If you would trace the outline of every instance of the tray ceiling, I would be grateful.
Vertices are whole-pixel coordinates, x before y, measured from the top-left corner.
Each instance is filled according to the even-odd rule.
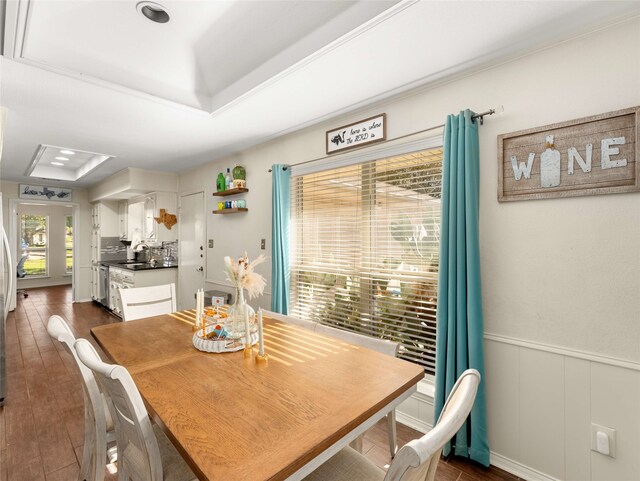
[[[136,7],[137,1],[49,1],[21,0],[18,4],[19,11],[14,56],[34,65],[81,78],[110,84],[204,111],[211,112],[267,80],[273,75],[297,62],[378,15],[398,1],[200,1],[160,1],[170,16],[170,21],[164,24],[154,23],[142,15]]]
[[[472,72],[640,14],[639,2],[609,1],[521,1],[517,2],[487,1],[316,2],[298,1],[186,1],[162,2],[172,17],[167,24],[154,24],[137,12],[135,1],[85,1],[7,0],[3,51],[1,104],[8,110],[2,159],[2,179],[21,181],[40,143],[93,152],[107,152],[115,157],[71,185],[90,185],[126,167],[175,172],[187,170],[281,135],[361,107],[418,86],[429,85]],[[492,107],[479,98],[470,108],[485,110]],[[451,99],[451,109],[464,108]],[[417,123],[416,130],[430,126]]]

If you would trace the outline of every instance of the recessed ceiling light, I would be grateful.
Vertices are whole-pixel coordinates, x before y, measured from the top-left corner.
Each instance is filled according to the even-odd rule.
[[[60,150],[60,153],[66,155],[75,155],[75,152],[70,150]]]
[[[60,166],[64,166],[66,164],[59,162],[51,162],[52,165]]]
[[[136,5],[137,10],[150,20],[157,23],[167,23],[170,19],[169,15],[164,7],[156,3],[147,1],[143,1]]]
[[[66,157],[57,156],[59,157],[55,157],[56,160],[63,161],[67,161],[70,159]]]

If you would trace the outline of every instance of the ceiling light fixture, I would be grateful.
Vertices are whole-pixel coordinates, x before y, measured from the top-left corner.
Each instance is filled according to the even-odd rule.
[[[55,157],[56,160],[63,161],[67,161],[70,159],[66,157],[57,156],[59,157]]]
[[[60,153],[66,155],[75,155],[75,152],[70,150],[60,150]]]
[[[143,1],[136,5],[137,10],[150,20],[157,23],[167,23],[170,19],[169,15],[164,7],[156,3],[147,1]]]
[[[51,162],[52,165],[60,166],[64,166],[66,164],[59,162]]]

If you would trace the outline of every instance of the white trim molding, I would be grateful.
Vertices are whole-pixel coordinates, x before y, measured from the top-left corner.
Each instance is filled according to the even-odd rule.
[[[492,451],[490,453],[490,464],[524,480],[531,481],[561,481],[560,479],[554,478],[534,469],[512,460]]]
[[[636,371],[640,371],[640,363],[592,353],[586,351],[576,350],[568,348],[510,337],[496,334],[484,333],[485,340],[507,344],[534,350],[542,351],[565,356],[599,363],[619,367]]]

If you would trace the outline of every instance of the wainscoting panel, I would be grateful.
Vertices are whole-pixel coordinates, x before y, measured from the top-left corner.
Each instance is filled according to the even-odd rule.
[[[517,459],[519,452],[520,417],[519,356],[519,347],[507,344],[485,342],[485,384],[487,403],[488,426],[491,450],[511,459]]]
[[[521,348],[519,369],[520,403],[519,409],[520,427],[518,448],[520,452],[520,462],[558,479],[564,478],[564,419],[565,415],[564,394],[564,356],[534,350]]]
[[[595,452],[590,452],[591,458],[591,481],[598,481],[636,481],[640,479],[640,373],[608,365],[592,363],[591,370],[591,421],[597,424],[615,429],[617,438],[616,459],[611,458]]]
[[[565,412],[564,434],[565,440],[565,476],[567,481],[582,481],[590,479],[590,361],[568,357],[565,357],[565,384],[564,388],[565,404],[568,408]]]
[[[487,396],[492,464],[528,480],[611,481],[640,480],[640,364],[539,344],[487,334],[485,338]],[[590,450],[591,422],[615,429],[617,433],[617,451],[615,459]]]

